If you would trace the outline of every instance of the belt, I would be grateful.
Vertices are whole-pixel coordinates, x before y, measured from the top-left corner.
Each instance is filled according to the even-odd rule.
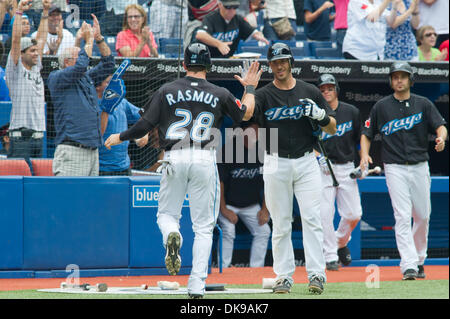
[[[23,134],[21,130],[14,130],[9,132],[9,136],[12,137],[30,137],[35,139],[39,139],[44,137],[44,132],[34,131],[30,134]]]
[[[71,140],[66,139],[61,142],[62,145],[68,145],[81,148],[84,149],[91,150],[95,150],[98,148],[96,147],[92,147],[86,146],[82,144]]]
[[[282,154],[274,153],[273,153],[269,155],[276,156],[283,158],[294,159],[300,158],[309,154],[312,153],[312,150],[307,150],[309,151],[294,153],[287,153],[289,154],[283,153]]]

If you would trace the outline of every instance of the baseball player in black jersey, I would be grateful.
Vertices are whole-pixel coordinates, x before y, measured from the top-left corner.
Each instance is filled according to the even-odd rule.
[[[436,134],[435,143],[435,151],[440,152],[444,149],[447,136],[446,122],[432,102],[426,98],[409,92],[413,81],[413,70],[407,62],[396,62],[391,65],[389,81],[394,93],[378,101],[371,110],[369,118],[366,122],[361,139],[361,160],[360,165],[363,170],[373,161],[369,155],[371,141],[377,133],[381,135],[382,150],[381,157],[384,167],[386,181],[394,212],[396,243],[401,257],[400,268],[403,275],[403,280],[413,280],[417,278],[426,278],[423,266],[427,255],[427,245],[431,204],[430,193],[431,181],[428,163],[429,158],[428,149],[428,133]],[[411,229],[411,216],[413,220],[413,225]]]
[[[268,243],[271,231],[267,223],[269,220],[269,214],[263,196],[264,183],[262,176],[262,158],[255,156],[258,152],[257,136],[258,128],[256,124],[251,122],[242,122],[241,127],[235,128],[236,136],[231,140],[227,141],[223,148],[225,154],[228,147],[227,143],[233,143],[233,162],[222,161],[218,166],[221,188],[221,194],[220,213],[218,221],[222,229],[222,234],[223,242],[222,247],[223,267],[229,267],[232,260],[235,235],[235,226],[239,219],[246,225],[253,237],[250,252],[250,267],[264,267]]]
[[[263,168],[266,205],[271,215],[273,225],[272,238],[273,267],[277,278],[273,291],[277,293],[288,293],[293,283],[293,275],[295,271],[295,262],[291,237],[292,229],[293,197],[295,193],[301,215],[304,251],[309,283],[308,290],[313,293],[322,293],[325,280],[325,263],[323,251],[323,235],[320,215],[321,187],[320,169],[313,151],[316,138],[313,134],[312,121],[316,121],[324,131],[331,135],[336,133],[336,120],[330,116],[333,112],[316,86],[294,78],[291,71],[294,60],[290,47],[282,43],[276,43],[270,46],[267,54],[270,67],[274,75],[274,81],[257,90],[255,101],[255,116],[260,128],[266,128],[269,142]],[[278,134],[278,138],[273,138],[274,129]]]
[[[176,275],[181,268],[181,259],[179,253],[182,243],[182,237],[179,230],[179,222],[183,202],[187,192],[189,197],[190,211],[194,234],[192,270],[188,282],[188,293],[190,298],[202,298],[204,294],[213,233],[219,212],[220,188],[213,143],[218,134],[224,115],[228,115],[237,123],[251,118],[254,106],[254,88],[258,83],[261,73],[258,62],[253,62],[244,78],[236,77],[247,86],[241,103],[227,90],[206,81],[206,72],[212,66],[208,48],[202,44],[196,43],[188,46],[185,52],[183,65],[187,72],[185,77],[164,85],[154,94],[145,107],[145,112],[140,120],[127,131],[111,135],[104,144],[108,148],[127,140],[142,137],[159,124],[158,132],[161,146],[165,151],[162,170],[158,207],[157,222],[163,237],[163,243],[166,248],[165,264],[169,274]]]
[[[219,10],[212,12],[203,19],[202,26],[196,33],[196,39],[199,41],[208,45],[213,58],[226,58],[232,56],[236,50],[240,40],[245,40],[250,36],[256,40],[269,44],[269,41],[265,38],[261,32],[254,28],[241,16],[236,14],[236,10],[240,7],[240,0],[219,0]]]
[[[318,86],[323,96],[335,113],[337,132],[333,135],[322,132],[323,145],[329,159],[333,165],[333,170],[339,183],[337,187],[333,186],[328,167],[324,161],[324,155],[319,153],[318,160],[322,174],[322,190],[321,213],[324,236],[324,252],[327,270],[338,270],[339,266],[338,260],[344,266],[351,264],[351,255],[347,246],[353,230],[361,219],[362,211],[360,197],[357,182],[349,176],[354,169],[354,161],[358,158],[356,153],[359,146],[361,131],[360,111],[354,106],[338,100],[339,86],[334,76],[330,74],[322,74],[318,81]],[[341,218],[336,232],[334,228],[335,201]]]

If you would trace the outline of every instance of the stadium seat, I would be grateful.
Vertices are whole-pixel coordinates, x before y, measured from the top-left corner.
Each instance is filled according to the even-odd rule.
[[[183,48],[181,48],[181,52],[178,44],[166,44],[163,50],[160,50],[160,53],[166,58],[177,58],[179,54],[180,52],[182,58],[184,55]]]
[[[315,54],[316,58],[321,59],[343,59],[341,51],[340,53],[337,48],[318,48],[315,50]]]
[[[31,172],[30,168],[24,158],[17,158],[11,159],[13,158],[9,159],[0,159],[0,175],[4,176],[9,175],[30,176],[32,175]]]
[[[242,49],[243,46],[247,47],[251,46],[256,47],[262,47],[266,48],[267,51],[268,47],[264,42],[256,40],[248,40],[246,41],[240,40],[238,44],[238,49],[237,47],[236,53],[240,53],[243,52]]]
[[[159,41],[159,51],[162,52],[165,50],[165,46],[168,45],[179,45],[183,46],[183,39],[175,38],[160,38]]]
[[[316,56],[316,49],[319,48],[336,48],[336,44],[330,41],[316,41],[312,42],[309,42],[310,50],[312,56]]]
[[[52,164],[53,160],[52,159],[44,158],[33,158],[31,159],[30,160],[32,165],[33,173],[34,176],[54,176],[52,169]]]
[[[106,44],[110,47],[111,53],[112,51],[113,56],[117,56],[116,45],[116,37],[112,36],[105,36],[105,40]]]

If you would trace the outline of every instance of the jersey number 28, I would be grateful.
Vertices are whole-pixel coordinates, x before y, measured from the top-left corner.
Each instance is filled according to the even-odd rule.
[[[210,135],[210,130],[214,122],[214,115],[209,112],[200,112],[194,121],[192,127],[190,131],[190,138],[195,142],[201,142],[209,139]],[[184,139],[188,131],[185,128],[191,124],[192,120],[192,113],[188,110],[179,108],[174,111],[176,116],[182,117],[182,119],[170,125],[166,133],[166,139],[175,140],[180,140]]]

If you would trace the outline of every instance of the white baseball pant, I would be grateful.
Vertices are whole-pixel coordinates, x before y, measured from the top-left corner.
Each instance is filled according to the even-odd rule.
[[[164,158],[170,161],[173,171],[171,175],[163,174],[161,180],[157,219],[158,225],[163,236],[163,243],[165,247],[169,233],[174,232],[179,232],[182,205],[187,192],[189,197],[190,213],[194,235],[192,269],[188,282],[188,294],[204,294],[205,284],[213,238],[213,232],[219,212],[220,196],[220,186],[214,151],[205,150],[184,149],[165,152]]]
[[[400,269],[403,274],[408,269],[418,270],[417,266],[424,264],[427,254],[429,222],[431,211],[431,200],[430,196],[431,180],[428,162],[422,162],[415,165],[384,164],[386,182],[394,211],[395,223],[395,232],[397,247],[399,251],[401,259],[400,264]],[[411,229],[411,218],[413,218],[413,225]]]
[[[350,172],[354,170],[354,164],[350,162],[345,164],[333,164],[333,170],[339,184],[338,188],[333,186],[331,175],[327,175],[321,172],[322,178],[322,188],[321,215],[324,237],[324,253],[326,262],[338,261],[337,250],[346,246],[351,238],[351,234],[361,218],[362,214],[361,202],[358,185],[356,180],[349,177]],[[341,218],[337,230],[334,230],[335,203],[336,202],[338,211]]]
[[[289,159],[266,154],[264,162],[263,174],[265,185],[265,196],[266,204],[271,216],[273,226],[272,235],[273,266],[277,279],[284,278],[293,283],[293,275],[295,271],[295,263],[293,247],[291,236],[293,217],[293,196],[296,195],[300,211],[302,226],[303,243],[305,255],[306,270],[309,278],[316,274],[326,280],[325,269],[325,261],[323,251],[323,234],[320,213],[321,190],[320,169],[313,152],[296,159]]]
[[[264,225],[259,225],[258,221],[257,214],[261,207],[258,203],[247,207],[239,208],[227,204],[227,208],[233,211],[246,226],[252,235],[253,237],[250,252],[250,267],[264,267],[266,253],[271,231],[269,226],[266,222]],[[222,229],[222,266],[225,268],[230,266],[232,259],[235,235],[235,224],[231,223],[226,217],[219,213],[218,223]]]

